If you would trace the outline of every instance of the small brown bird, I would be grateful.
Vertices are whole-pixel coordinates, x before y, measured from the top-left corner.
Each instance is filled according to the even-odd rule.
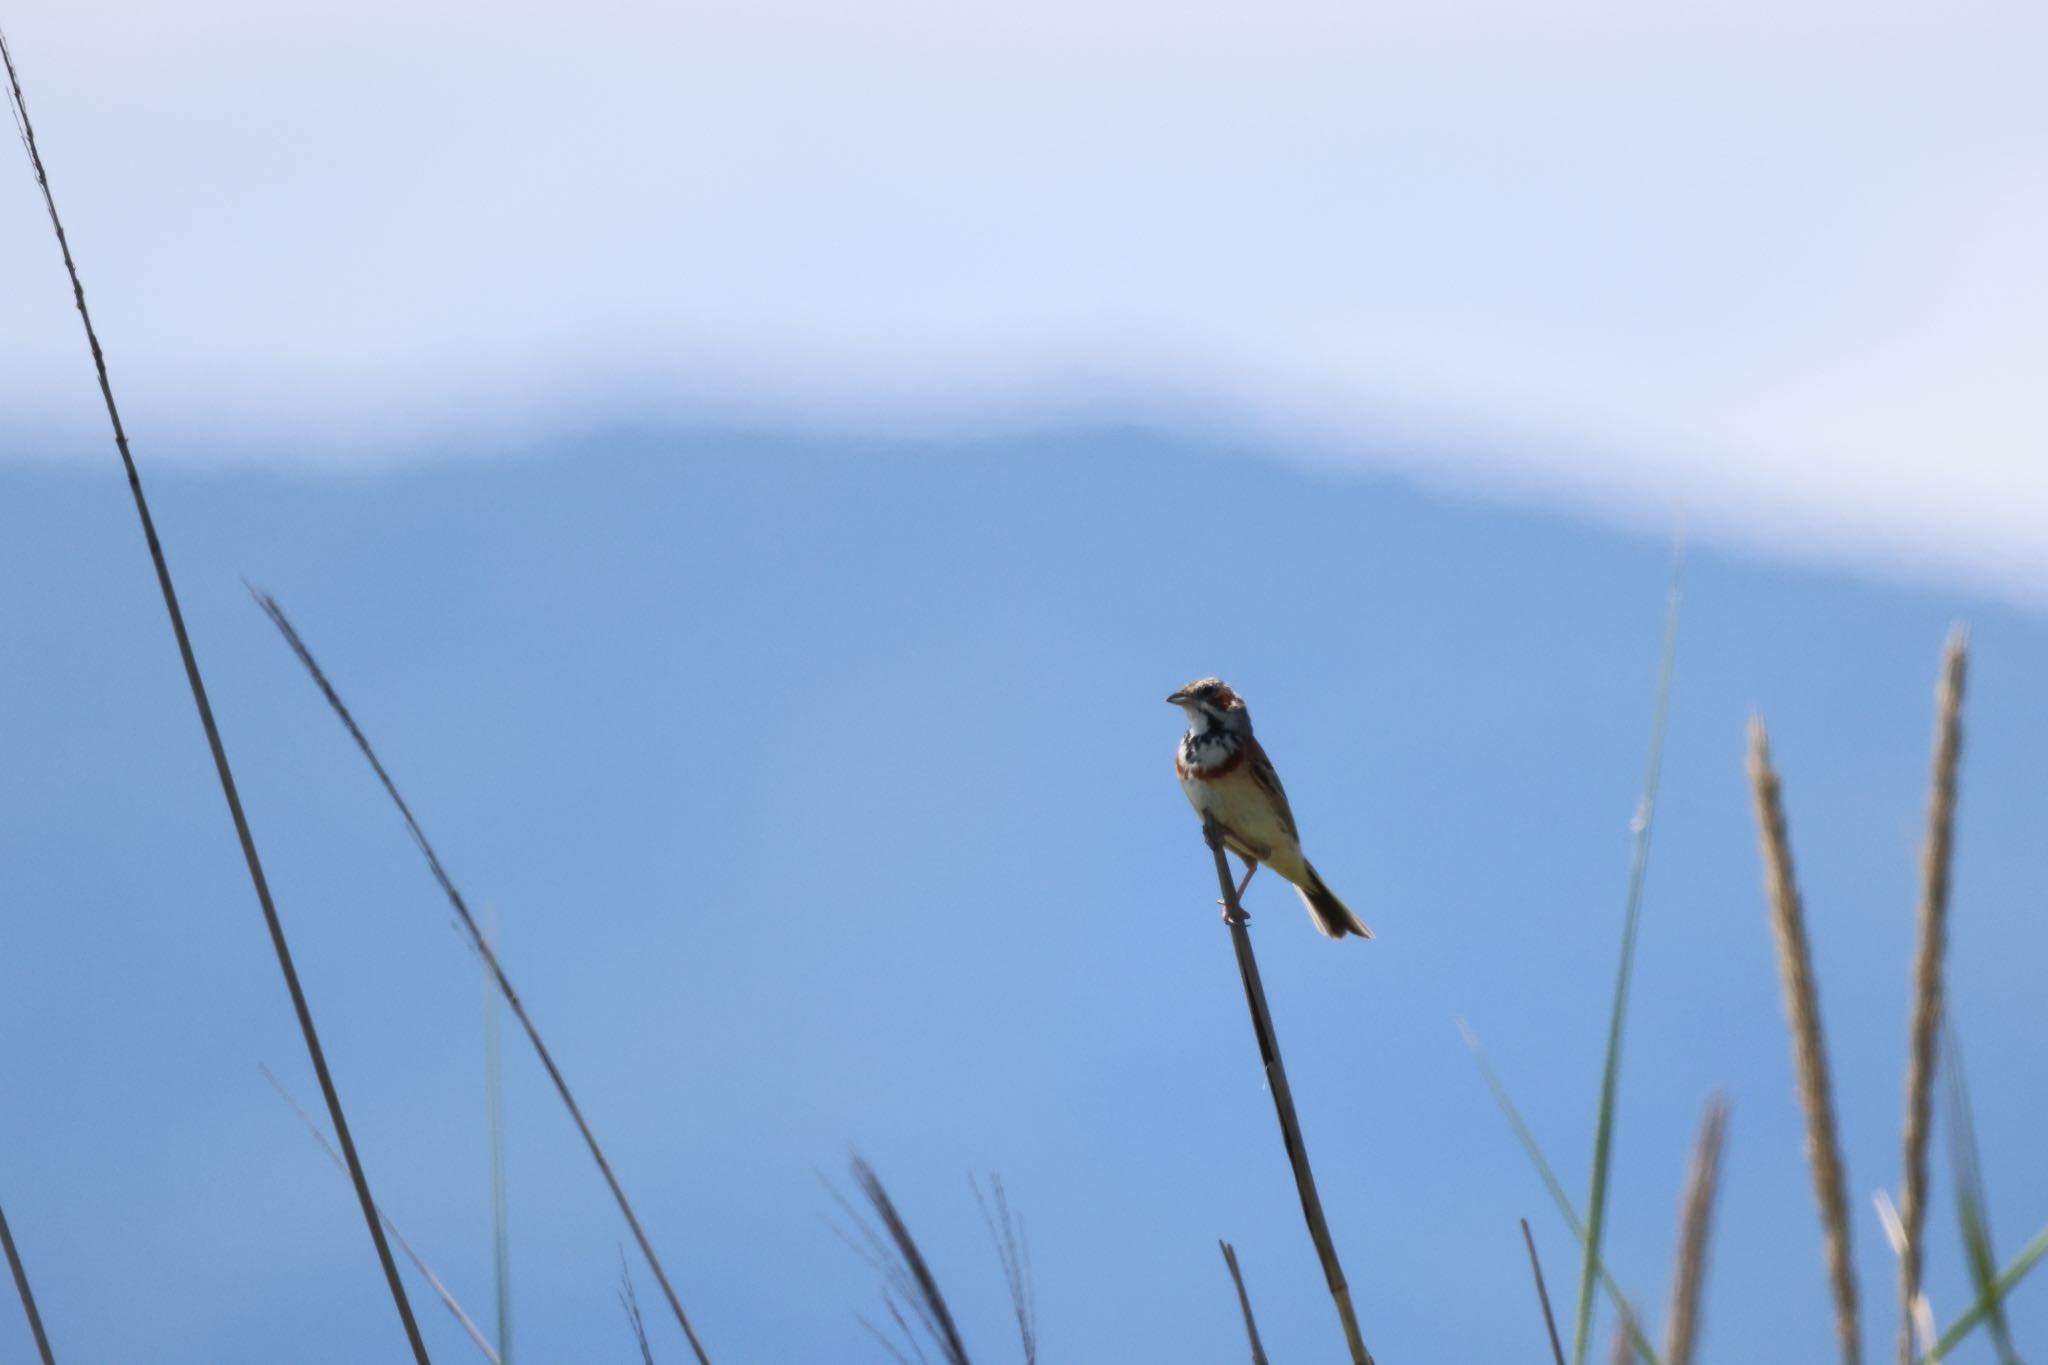
[[[1248,864],[1245,879],[1238,889],[1240,898],[1260,863],[1269,866],[1298,889],[1320,933],[1337,940],[1349,934],[1371,939],[1371,930],[1328,888],[1302,853],[1297,828],[1276,770],[1254,735],[1246,703],[1217,677],[1207,677],[1186,685],[1165,699],[1186,711],[1190,727],[1179,743],[1175,765],[1183,789],[1198,815],[1221,830],[1225,845]]]

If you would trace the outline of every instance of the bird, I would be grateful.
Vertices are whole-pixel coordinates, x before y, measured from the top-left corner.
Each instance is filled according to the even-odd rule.
[[[1297,888],[1319,933],[1336,940],[1351,935],[1372,939],[1372,931],[1327,887],[1302,852],[1297,826],[1275,767],[1255,736],[1245,700],[1220,679],[1211,675],[1187,684],[1165,699],[1184,710],[1190,724],[1176,751],[1175,770],[1188,799],[1206,826],[1216,827],[1226,846],[1248,864],[1237,893],[1240,899],[1260,864],[1268,866]]]

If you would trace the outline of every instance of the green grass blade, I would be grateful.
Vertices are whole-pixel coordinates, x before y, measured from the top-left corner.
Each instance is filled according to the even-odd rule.
[[[1994,1343],[2001,1365],[2019,1365],[2001,1297],[1993,1293],[1997,1266],[1979,1152],[1959,1044],[1951,1020],[1944,1020],[1942,1031],[1942,1062],[1950,1128],[1949,1145],[1956,1195],[1956,1207],[1968,1265],[1979,1302],[1986,1305]]]
[[[1575,1238],[1583,1245],[1586,1240],[1586,1229],[1569,1194],[1551,1166],[1532,1132],[1487,1059],[1475,1035],[1466,1022],[1460,1018],[1457,1025],[1495,1100]],[[1637,1356],[1649,1365],[1661,1365],[1657,1352],[1639,1326],[1637,1317],[1620,1286],[1603,1263],[1596,1263],[1596,1272],[1600,1283],[1632,1329]]]
[[[1620,957],[1610,1019],[1597,1118],[1572,1358],[1574,1365],[1584,1365],[1592,1329],[1593,1294],[1604,1227],[1619,1070],[1636,937],[1647,870],[1668,717],[1679,615],[1681,558],[1675,550],[1667,602],[1651,735],[1642,791],[1634,824],[1634,841]]]
[[[1987,1293],[1941,1335],[1933,1352],[1921,1358],[1919,1365],[1944,1359],[1963,1341],[1978,1324],[1997,1311],[2003,1300],[2048,1252],[2048,1227],[2044,1227],[1993,1281]]]

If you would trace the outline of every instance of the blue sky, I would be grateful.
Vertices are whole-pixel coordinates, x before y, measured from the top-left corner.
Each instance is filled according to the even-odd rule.
[[[1271,882],[1254,888],[1254,930],[1326,1202],[1374,1351],[1387,1362],[1541,1353],[1515,1218],[1531,1218],[1557,1286],[1571,1281],[1569,1242],[1457,1038],[1468,1019],[1572,1186],[1583,1183],[1675,523],[1686,527],[1685,615],[1623,1096],[1610,1260],[1660,1313],[1688,1143],[1711,1088],[1735,1103],[1708,1318],[1709,1355],[1821,1356],[1829,1319],[1740,759],[1752,709],[1772,722],[1819,957],[1873,1348],[1890,1338],[1892,1265],[1869,1196],[1896,1183],[1911,911],[1937,652],[1958,619],[1974,643],[1952,971],[2002,1248],[2047,1223],[2041,1011],[2047,467],[2039,5],[1736,4],[1684,15],[1608,6],[1171,5],[647,6],[373,0],[322,14],[236,0],[68,0],[7,15],[35,114],[278,899],[378,1194],[473,1311],[487,1316],[490,1262],[478,972],[398,823],[241,584],[276,592],[357,708],[473,902],[499,916],[507,961],[642,1209],[716,1360],[874,1360],[875,1276],[834,1234],[828,1180],[865,1152],[934,1254],[980,1359],[1004,1359],[1009,1312],[966,1173],[1000,1171],[1031,1235],[1048,1360],[1235,1360],[1244,1353],[1215,1238],[1235,1241],[1275,1360],[1327,1359],[1339,1341],[1288,1180],[1195,823],[1171,780],[1174,685],[1216,671],[1248,695],[1322,871],[1381,937],[1332,946]],[[0,896],[0,1189],[65,1360],[383,1360],[402,1346],[347,1188],[256,1073],[259,1060],[316,1098],[173,654],[39,203],[22,168],[0,191]],[[508,1037],[512,1232],[522,1359],[632,1358],[613,1292],[622,1227],[533,1060]],[[1944,1319],[1965,1297],[1944,1184],[1929,1283]],[[2048,1334],[2048,1285],[2017,1300],[2022,1343]],[[423,1301],[438,1359],[470,1349]]]
[[[1293,1200],[1196,829],[1171,779],[1172,685],[1214,669],[1246,690],[1323,871],[1381,934],[1372,944],[1321,941],[1292,897],[1256,888],[1253,926],[1331,1217],[1380,1358],[1496,1358],[1540,1349],[1514,1218],[1529,1215],[1559,1281],[1570,1280],[1566,1236],[1483,1089],[1452,1022],[1468,1018],[1574,1186],[1582,1177],[1664,604],[1665,541],[1129,433],[1076,431],[967,447],[699,434],[596,438],[543,459],[421,464],[370,478],[165,470],[151,481],[258,834],[378,1192],[473,1310],[489,1300],[477,972],[398,823],[238,581],[243,574],[281,597],[356,707],[473,900],[496,908],[513,974],[567,1066],[718,1359],[880,1359],[852,1317],[875,1308],[873,1275],[830,1231],[829,1177],[855,1145],[880,1167],[942,1267],[981,1355],[1003,1359],[1006,1307],[965,1173],[999,1170],[1028,1221],[1049,1359],[1239,1358],[1216,1236],[1238,1243],[1275,1358],[1327,1356],[1337,1338]],[[67,1355],[176,1361],[385,1358],[401,1347],[346,1186],[255,1074],[260,1059],[314,1096],[112,464],[0,469],[5,633],[18,660],[5,679],[9,903],[4,973],[7,1203]],[[1661,1305],[1687,1143],[1711,1087],[1735,1102],[1708,1329],[1717,1356],[1770,1340],[1788,1357],[1824,1354],[1829,1322],[1740,762],[1751,707],[1774,723],[1831,1028],[1873,1332],[1888,1332],[1890,1267],[1867,1197],[1895,1180],[1913,874],[1936,651],[1951,620],[1969,619],[1975,646],[1953,968],[2001,1235],[2010,1249],[2048,1218],[2048,1185],[2032,1144],[2048,1103],[2023,1079],[2041,1049],[2037,704],[2048,648],[2037,618],[1981,599],[1693,550],[1625,1085],[1611,1255],[1632,1290]],[[630,1356],[612,1288],[621,1227],[530,1056],[509,1050],[512,1217],[521,1348],[533,1359]],[[1935,1218],[1935,1303],[1953,1313],[1963,1283],[1945,1204]],[[437,1310],[422,1310],[441,1357],[468,1352]],[[2025,1291],[2018,1322],[2037,1337],[2048,1313]]]

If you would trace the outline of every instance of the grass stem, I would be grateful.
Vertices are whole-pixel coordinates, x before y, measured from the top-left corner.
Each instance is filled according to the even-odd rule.
[[[1305,1218],[1341,1322],[1353,1365],[1372,1365],[1372,1358],[1362,1339],[1350,1293],[1323,1211],[1248,932],[1248,919],[1238,901],[1236,889],[1227,861],[1220,830],[1205,824],[1204,835],[1213,855],[1236,957],[1263,1064]]]
[[[85,331],[103,400],[187,679],[251,880],[370,1235],[416,1363],[427,1365],[428,1356],[383,1229],[306,1001],[241,801],[167,563],[115,399],[103,350],[87,304],[85,291],[54,198],[11,52],[0,34],[0,61],[5,63],[10,107],[44,202],[72,288],[74,301]]]
[[[54,1358],[27,1275],[26,1270],[6,1219],[4,1209],[0,1209],[0,1249],[3,1249],[43,1365],[54,1365]]]
[[[498,957],[398,789],[353,716],[275,599],[251,588],[255,598],[300,661],[360,750],[398,811],[437,882],[529,1040],[591,1154],[701,1365],[710,1362],[637,1216],[563,1076],[509,980]]]
[[[486,1114],[489,1147],[496,1349],[504,1365],[513,1365],[508,1213],[506,1186],[505,1129],[499,992],[490,968],[485,964],[482,973]],[[490,932],[488,938],[495,952],[497,938],[495,913],[487,908]]]
[[[1520,1226],[1525,1243],[1555,1365],[1565,1365],[1564,1354],[1542,1270],[1529,1225],[1526,1219],[1520,1219]]]
[[[1219,1239],[1218,1244],[1235,1288],[1249,1343],[1252,1365],[1268,1365],[1249,1298],[1234,1249],[1229,1242]]]
[[[500,1357],[445,1284],[404,1236],[396,1224],[379,1204],[377,1212],[389,1235],[412,1263],[473,1342],[493,1365],[502,1365]],[[338,1169],[345,1171],[346,1167],[319,1127],[290,1094],[266,1065],[259,1063],[257,1068]]]

